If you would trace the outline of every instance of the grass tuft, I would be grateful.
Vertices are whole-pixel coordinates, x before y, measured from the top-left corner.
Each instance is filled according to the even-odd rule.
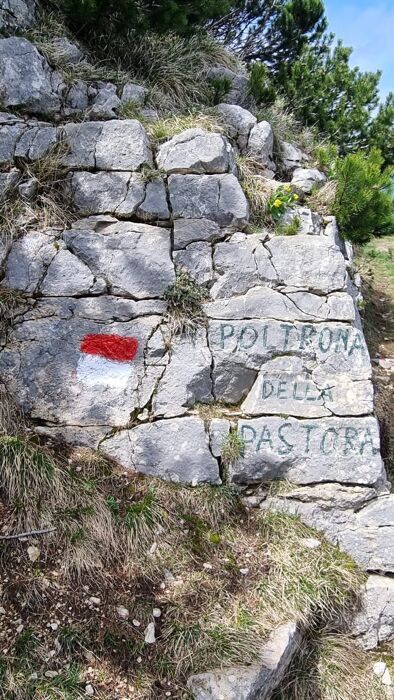
[[[212,131],[221,133],[224,129],[223,125],[217,115],[207,110],[192,111],[192,110],[184,114],[174,114],[162,118],[155,122],[150,123],[145,126],[147,133],[154,142],[160,142],[168,139],[190,128],[200,128],[208,131]]]
[[[221,446],[221,454],[223,465],[227,468],[235,465],[240,458],[244,455],[245,447],[245,443],[238,433],[237,429],[232,429],[225,437]]]
[[[176,272],[176,279],[174,283],[168,287],[164,294],[164,297],[168,303],[168,316],[171,332],[175,334],[190,333],[194,333],[200,325],[204,324],[205,318],[202,306],[203,301],[207,299],[209,295],[207,290],[196,282],[187,271],[180,269]]]

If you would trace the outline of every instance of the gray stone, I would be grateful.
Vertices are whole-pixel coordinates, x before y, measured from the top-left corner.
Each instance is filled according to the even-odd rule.
[[[224,103],[220,103],[216,108],[219,115],[226,126],[226,131],[229,137],[235,141],[241,152],[246,150],[251,129],[257,122],[256,117],[247,110],[239,106]]]
[[[207,76],[208,80],[225,79],[229,81],[231,86],[228,93],[224,97],[223,101],[230,104],[245,106],[249,100],[248,93],[248,78],[245,74],[237,73],[229,69],[222,66],[216,66],[208,69]]]
[[[322,237],[314,237],[302,235],[292,236],[276,236],[265,244],[272,255],[272,263],[277,273],[279,282],[292,290],[297,289],[325,294],[345,289],[346,285],[346,268],[344,258],[338,249]]]
[[[70,192],[75,206],[80,213],[86,215],[112,213],[122,217],[136,216],[144,221],[167,221],[170,217],[164,183],[161,179],[146,182],[139,173],[117,172],[100,172],[96,173],[84,172],[75,172],[69,179]]]
[[[100,137],[104,123],[98,122],[83,122],[81,123],[69,123],[63,126],[59,131],[61,139],[65,141],[68,147],[68,151],[63,158],[63,162],[68,168],[85,169],[95,168],[96,164],[95,155],[96,145]]]
[[[291,418],[269,417],[239,420],[238,433],[245,443],[245,453],[231,469],[231,479],[238,483],[254,483],[284,478],[296,484],[303,484],[333,481],[371,486],[382,480],[384,476],[384,467],[380,454],[379,428],[376,419],[372,417],[339,419],[339,418],[312,419],[307,423]]]
[[[132,119],[125,119],[106,122],[102,125],[102,129],[96,144],[95,155],[95,167],[101,170],[126,171],[136,171],[143,163],[152,164],[152,154],[147,135],[143,126],[139,121]]]
[[[280,355],[300,356],[314,361],[314,381],[319,382],[329,376],[331,380],[339,374],[346,375],[348,379],[361,380],[371,379],[371,366],[366,344],[361,331],[346,324],[329,322],[325,323],[280,322],[276,320],[226,321],[211,320],[208,325],[209,345],[214,357],[214,376],[235,374],[245,368],[259,371],[264,362]]]
[[[213,242],[221,239],[226,235],[226,231],[220,228],[220,226],[214,221],[202,218],[203,219],[178,219],[174,221],[174,249],[177,250],[187,247],[191,243],[198,241],[202,241]]]
[[[30,201],[34,200],[37,194],[39,184],[36,178],[32,177],[23,182],[18,185],[18,191],[21,198]]]
[[[73,311],[78,300],[51,298],[50,303],[38,301],[28,320],[25,316],[20,324],[15,324],[6,350],[0,353],[0,370],[4,383],[15,396],[23,409],[28,411],[32,417],[49,423],[61,430],[61,426],[100,427],[110,432],[113,427],[127,424],[133,411],[145,405],[150,400],[156,384],[164,369],[157,357],[154,365],[145,364],[145,356],[149,339],[160,324],[161,316],[143,316],[130,321],[119,322],[113,318],[109,321],[88,319],[82,315],[74,316]],[[117,361],[83,350],[82,343],[87,336],[107,333],[127,338],[134,338],[137,345],[137,353],[132,361]]]
[[[281,162],[286,171],[291,172],[297,168],[302,168],[303,164],[309,160],[309,157],[300,149],[294,145],[284,141],[280,141],[280,154]]]
[[[213,277],[212,256],[212,251],[210,243],[200,242],[196,242],[190,244],[186,249],[178,251],[174,251],[173,258],[176,266],[189,272],[191,276],[197,283],[202,285],[212,281]]]
[[[75,80],[69,88],[64,100],[65,106],[64,111],[66,116],[87,111],[89,104],[89,88],[87,83],[82,80]]]
[[[355,321],[355,309],[352,297],[344,292],[337,292],[324,297],[306,292],[295,292],[285,294],[269,287],[257,286],[251,288],[244,294],[211,302],[205,302],[204,311],[207,316],[214,319],[250,319],[267,318],[293,321],[297,320],[314,321],[334,320],[343,321]],[[229,292],[237,291],[229,286]]]
[[[6,107],[16,107],[30,113],[35,114],[53,115],[60,110],[61,103],[59,95],[62,85],[61,77],[55,72],[51,70],[48,63],[44,57],[40,55],[35,47],[25,39],[20,37],[11,37],[0,40],[0,63],[2,67],[0,78],[0,91],[2,103]]]
[[[272,127],[267,121],[262,121],[258,123],[251,129],[248,141],[247,150],[249,154],[254,156],[260,163],[274,172],[276,168],[273,160],[273,151],[274,139]]]
[[[68,250],[60,250],[53,259],[48,268],[45,276],[39,287],[40,293],[45,296],[62,296],[66,297],[87,295],[90,293],[103,293],[106,289],[105,279],[101,279],[99,283],[92,274],[87,266]]]
[[[169,177],[169,193],[174,219],[184,218],[189,219],[210,219],[217,222],[221,226],[232,226],[236,228],[243,228],[247,224],[249,216],[249,207],[241,187],[236,177],[232,174],[218,175],[186,175],[176,174]]]
[[[12,193],[15,188],[18,181],[21,175],[20,171],[16,168],[12,168],[9,172],[0,173],[0,203],[3,202],[7,199],[8,195]]]
[[[276,628],[262,648],[261,657],[258,662],[248,666],[236,666],[217,670],[192,676],[188,680],[187,685],[195,700],[270,700],[273,692],[283,679],[294,655],[298,650],[301,639],[301,635],[294,622],[289,622]]]
[[[314,503],[318,502],[320,508],[328,510],[354,510],[359,509],[367,503],[377,497],[378,491],[371,487],[359,486],[348,486],[337,483],[325,483],[316,485],[295,487],[297,486],[286,487],[283,497],[287,500],[291,500],[298,501],[302,503]]]
[[[157,476],[176,482],[196,484],[205,482],[212,483],[220,483],[218,463],[209,450],[208,437],[204,429],[203,421],[196,417],[183,417],[143,424],[131,430],[123,430],[101,443],[100,448],[103,453],[116,460],[122,467],[147,474]]]
[[[327,178],[323,173],[316,169],[308,168],[296,168],[293,173],[292,184],[299,188],[306,194],[310,194],[313,188],[320,186],[325,183]]]
[[[113,119],[117,117],[117,112],[121,106],[121,102],[117,95],[117,91],[116,86],[110,83],[97,82],[97,93],[89,110],[89,117],[96,119]]]
[[[223,444],[230,430],[230,421],[226,419],[222,418],[214,418],[210,423],[209,429],[210,439],[210,446],[212,454],[216,457],[220,457],[222,449]]]
[[[167,418],[185,414],[189,408],[193,407],[197,402],[202,403],[213,402],[213,397],[211,391],[211,366],[212,358],[208,348],[205,329],[201,329],[193,337],[183,336],[172,341],[171,345],[169,362],[161,379],[154,397],[152,406],[154,415]]]
[[[36,6],[37,8],[36,0],[2,0],[0,10],[0,29],[27,29],[33,26],[35,21]]]
[[[14,242],[8,257],[3,284],[8,287],[21,290],[29,294],[36,292],[48,266],[57,252],[56,239],[59,234],[50,230],[43,232],[29,232],[19,239]]]
[[[14,155],[15,158],[21,158],[32,161],[39,159],[45,156],[50,150],[54,148],[57,142],[57,128],[52,126],[34,126],[25,130],[16,144]]]
[[[253,387],[242,405],[242,410],[248,415],[265,415],[270,414],[295,416],[309,418],[314,418],[334,415],[338,416],[365,415],[373,413],[373,386],[369,380],[352,382],[346,375],[341,374],[324,378],[320,372],[319,383],[314,380],[313,364],[298,357],[279,357],[263,364]]]
[[[123,88],[121,99],[121,104],[126,104],[130,102],[138,106],[140,106],[144,104],[147,94],[147,89],[141,85],[133,83],[126,83]]]
[[[361,591],[360,608],[352,621],[350,633],[355,636],[364,649],[369,650],[376,648],[380,644],[385,643],[394,639],[394,579],[382,576],[370,575],[367,580]]]
[[[142,299],[162,296],[167,287],[175,281],[174,267],[170,255],[171,238],[168,230],[155,226],[126,222],[118,222],[107,226],[98,231],[73,229],[64,233],[64,239],[68,248],[84,262],[95,276],[104,275],[111,293],[117,295]]]
[[[211,290],[211,295],[213,299],[223,298],[238,294],[242,294],[251,288],[263,282],[277,284],[277,273],[271,261],[269,251],[262,245],[265,237],[258,234],[235,233],[228,241],[218,243],[215,247],[213,262],[216,275],[216,280]]]
[[[69,64],[75,65],[83,61],[85,57],[83,52],[77,44],[71,41],[65,36],[53,38],[50,43],[51,47],[51,55],[53,55],[53,61],[56,66],[63,66]]]
[[[71,196],[75,207],[80,214],[87,215],[97,213],[115,213],[117,209],[125,200],[128,193],[128,185],[131,177],[130,173],[124,172],[100,172],[96,173],[84,172],[76,172],[71,175],[69,180]],[[143,187],[141,184],[140,189],[140,196],[133,203],[132,211],[135,211],[138,205],[143,198]]]
[[[24,123],[12,123],[8,124],[5,124],[0,127],[0,166],[13,160],[16,144],[19,138],[20,138],[26,127]]]
[[[280,225],[288,225],[292,223],[296,217],[299,221],[299,228],[297,232],[298,234],[307,235],[322,235],[323,231],[323,222],[322,217],[309,209],[305,207],[295,207],[293,208],[289,208],[285,211],[280,220]]]
[[[182,132],[160,146],[157,156],[158,166],[169,173],[196,174],[211,174],[232,172],[235,167],[235,162],[232,148],[228,142],[221,134],[208,132],[198,128],[193,128]]]

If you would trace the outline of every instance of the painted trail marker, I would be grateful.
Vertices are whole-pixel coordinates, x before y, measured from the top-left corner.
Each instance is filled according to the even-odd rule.
[[[137,339],[133,337],[125,337],[114,334],[88,334],[83,337],[80,347],[81,354],[77,366],[77,378],[86,385],[91,386],[99,384],[121,389],[125,387],[133,371],[132,363],[138,352],[139,344]]]

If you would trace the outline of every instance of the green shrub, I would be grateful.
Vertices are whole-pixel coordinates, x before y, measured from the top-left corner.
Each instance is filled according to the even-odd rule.
[[[276,100],[276,91],[269,82],[267,67],[261,63],[257,62],[252,64],[250,69],[248,85],[249,93],[257,105],[270,105]]]
[[[383,159],[379,151],[374,149],[368,155],[360,151],[336,160],[334,175],[336,182],[336,191],[333,210],[344,237],[357,243],[364,243],[370,240],[372,236],[388,235],[394,233],[394,214],[393,181],[394,168],[389,167],[382,170]]]
[[[222,102],[230,91],[232,86],[232,82],[230,78],[225,76],[223,77],[210,78],[209,83],[211,89],[212,95],[211,99],[214,106]]]

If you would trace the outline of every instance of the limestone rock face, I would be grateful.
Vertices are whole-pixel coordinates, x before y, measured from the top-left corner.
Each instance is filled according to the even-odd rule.
[[[101,448],[104,453],[118,461],[125,466],[143,473],[162,477],[175,482],[183,482],[196,484],[205,482],[220,483],[219,473],[217,461],[212,455],[209,449],[208,437],[205,432],[203,422],[195,417],[184,417],[137,426],[134,430],[121,431],[102,443]],[[179,433],[183,437],[178,440]]]
[[[245,151],[247,147],[250,133],[252,128],[256,125],[257,121],[256,117],[247,110],[239,106],[223,103],[222,103],[217,106],[217,111],[226,126],[226,130],[228,134],[237,144],[241,152]]]
[[[392,578],[374,575],[368,577],[365,585],[362,590],[361,596],[360,609],[353,620],[351,626],[351,632],[365,649],[369,650],[374,648],[383,643],[390,641],[394,638],[394,582]]]
[[[209,174],[233,172],[235,166],[234,154],[230,145],[222,135],[214,133],[210,133],[198,128],[194,128],[182,132],[163,144],[159,149],[157,157],[158,166],[169,173]]]
[[[248,152],[268,168],[275,171],[276,167],[273,161],[273,151],[274,139],[272,127],[268,122],[263,121],[254,125],[251,130],[249,136],[247,147]]]
[[[287,172],[291,172],[297,168],[302,168],[303,164],[309,160],[308,156],[300,149],[292,144],[284,141],[280,142],[280,156],[282,164]]]
[[[304,193],[309,194],[311,193],[314,186],[321,186],[326,180],[326,176],[317,169],[300,168],[296,168],[293,173],[292,184],[296,186],[301,189]]]
[[[232,174],[218,175],[184,175],[174,174],[169,177],[169,195],[174,219],[208,219],[218,223],[220,227],[231,226],[242,229],[248,221],[249,209],[245,196],[236,177]]]
[[[0,92],[4,106],[8,108],[14,108],[22,109],[31,114],[46,115],[52,115],[60,110],[61,101],[59,95],[62,83],[60,76],[55,72],[51,70],[45,58],[39,54],[36,48],[24,38],[16,37],[0,39],[0,62],[2,69],[0,76]]]
[[[225,95],[225,102],[234,105],[245,106],[248,101],[248,77],[243,74],[235,72],[222,66],[216,66],[209,69],[207,76],[208,80],[217,79],[223,79],[229,80],[230,86],[229,92]]]

